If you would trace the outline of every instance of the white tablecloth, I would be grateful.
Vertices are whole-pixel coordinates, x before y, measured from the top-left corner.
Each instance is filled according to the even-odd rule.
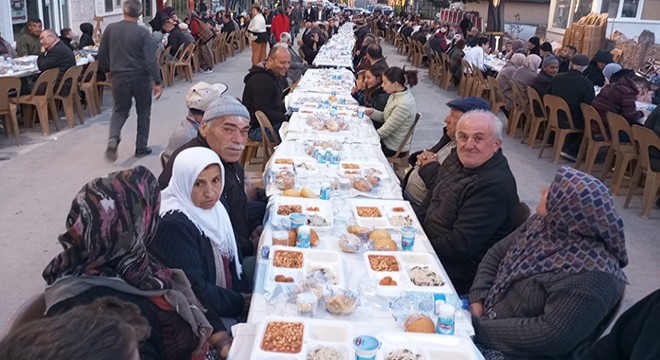
[[[353,22],[348,22],[338,29],[338,33],[331,38],[320,48],[318,53],[313,62],[313,65],[318,66],[345,67],[348,68],[352,68],[352,52],[355,42],[353,31]]]

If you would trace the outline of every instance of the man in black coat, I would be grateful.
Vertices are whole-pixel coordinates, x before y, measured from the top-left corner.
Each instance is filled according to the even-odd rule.
[[[37,65],[40,71],[43,71],[54,68],[59,68],[59,74],[57,80],[56,86],[59,86],[59,82],[66,71],[70,68],[76,65],[75,57],[71,49],[61,41],[54,31],[50,29],[46,29],[39,34],[39,38],[41,49],[37,59]],[[63,95],[68,94],[70,84],[66,84],[62,90]]]
[[[223,33],[227,33],[228,35],[235,31],[236,29],[234,22],[232,21],[231,14],[227,13],[223,15],[223,24],[224,24],[221,31]]]
[[[485,111],[471,111],[462,116],[457,125],[456,136],[457,144],[442,164],[442,171],[437,183],[431,192],[423,227],[435,251],[459,295],[467,294],[474,280],[479,263],[490,247],[516,229],[520,224],[516,212],[519,202],[515,180],[501,149],[502,123],[493,113]]]
[[[254,201],[249,201],[245,189],[244,170],[239,161],[247,139],[247,135],[250,126],[248,109],[236,99],[228,96],[224,96],[210,104],[206,110],[198,131],[198,136],[182,146],[173,153],[164,168],[158,179],[162,190],[167,187],[171,178],[174,161],[180,152],[188,148],[200,146],[210,148],[219,155],[225,169],[225,183],[221,199],[226,207],[236,235],[237,244],[243,257],[255,255],[255,248],[250,239],[250,235],[262,221],[265,211],[265,203]]]
[[[265,66],[255,65],[244,78],[245,86],[242,99],[244,104],[249,110],[251,119],[250,124],[249,138],[254,141],[262,141],[262,135],[260,126],[255,115],[255,111],[262,111],[269,119],[275,131],[278,131],[284,121],[287,121],[286,112],[282,99],[282,93],[284,89],[279,78],[285,77],[291,62],[291,58],[288,49],[284,47],[273,47],[269,54]]]
[[[305,10],[304,9],[303,17],[306,22],[314,22],[316,21],[316,17],[315,13],[311,3],[307,3],[307,6]]]

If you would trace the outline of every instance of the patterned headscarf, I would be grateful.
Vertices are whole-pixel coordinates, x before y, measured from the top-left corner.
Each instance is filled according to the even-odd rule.
[[[543,273],[580,273],[588,271],[598,271],[612,274],[623,281],[627,281],[622,269],[629,263],[625,246],[623,221],[615,209],[611,193],[603,183],[588,174],[564,166],[558,169],[547,195],[547,215],[543,217],[537,214],[533,215],[523,226],[516,240],[500,263],[496,277],[485,301],[485,308],[488,316],[493,316],[491,310],[512,283],[524,278]]]
[[[49,285],[64,276],[86,275],[108,277],[120,277],[128,283],[142,290],[158,290],[171,288],[171,270],[161,265],[148,254],[146,246],[153,238],[157,227],[160,203],[160,190],[157,180],[149,170],[141,166],[113,173],[105,177],[92,180],[81,189],[74,199],[66,221],[67,231],[58,237],[65,250],[55,257],[45,268],[42,275]]]

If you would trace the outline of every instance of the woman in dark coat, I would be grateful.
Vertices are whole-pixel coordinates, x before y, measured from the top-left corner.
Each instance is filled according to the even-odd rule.
[[[235,319],[247,315],[250,299],[250,281],[242,271],[241,258],[229,216],[223,204],[219,201],[224,184],[224,168],[217,154],[206,147],[193,147],[180,152],[174,161],[172,176],[169,185],[162,192],[161,220],[154,240],[149,247],[150,253],[165,265],[183,270],[191,283],[193,291],[204,307],[223,318],[220,322],[215,319],[208,319],[216,330],[227,328],[235,323]]]
[[[304,55],[306,62],[311,65],[313,62],[319,50],[319,43],[318,45],[320,35],[317,31],[310,36],[306,38],[303,44],[300,49],[301,49]]]
[[[628,264],[623,221],[616,211],[611,193],[603,183],[587,174],[565,166],[558,169],[550,188],[544,190],[535,214],[517,230],[491,248],[481,262],[469,296],[470,309],[476,334],[475,342],[483,348],[486,359],[506,357],[570,359],[579,357],[594,336],[598,336],[599,327],[621,299],[627,280],[622,268]]]
[[[603,74],[603,70],[607,64],[613,63],[613,58],[611,53],[606,50],[599,50],[594,56],[583,73],[587,79],[591,80],[593,85],[603,87],[605,84],[605,78]]]
[[[528,44],[529,54],[534,54],[540,56],[540,40],[538,37],[534,36],[535,37],[531,37],[528,41]]]
[[[79,27],[82,33],[80,37],[80,39],[78,47],[81,49],[88,46],[94,46],[95,44],[93,38],[93,25],[90,23],[82,23]]]
[[[389,95],[382,89],[382,76],[384,69],[380,67],[373,67],[364,71],[363,89],[359,89],[351,95],[358,101],[359,105],[367,107],[371,107],[380,111],[383,111],[387,102]],[[382,123],[377,123],[378,125],[382,125]]]

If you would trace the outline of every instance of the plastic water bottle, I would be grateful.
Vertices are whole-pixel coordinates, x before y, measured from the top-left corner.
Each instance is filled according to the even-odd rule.
[[[330,182],[323,182],[322,185],[320,195],[320,199],[323,200],[330,200],[331,196],[331,186]]]

